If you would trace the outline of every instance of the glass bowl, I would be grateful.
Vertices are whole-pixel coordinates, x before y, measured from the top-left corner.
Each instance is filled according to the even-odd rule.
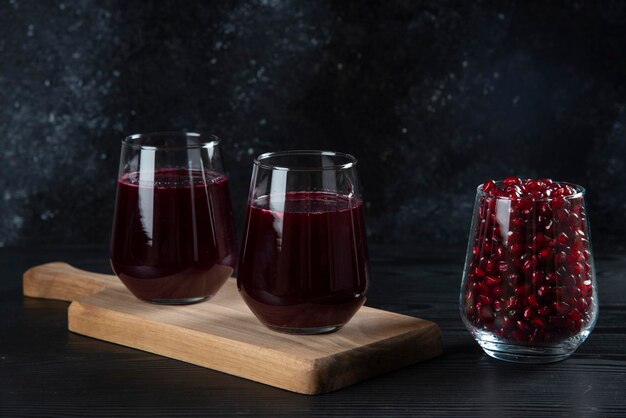
[[[511,185],[491,181],[478,187],[460,295],[460,312],[465,325],[488,355],[501,360],[529,363],[545,363],[563,360],[572,354],[585,340],[595,325],[598,309],[594,263],[585,200],[585,189],[575,184],[545,180],[534,180],[530,185],[536,188],[546,187],[546,183],[554,185],[547,198],[541,191],[526,197]]]

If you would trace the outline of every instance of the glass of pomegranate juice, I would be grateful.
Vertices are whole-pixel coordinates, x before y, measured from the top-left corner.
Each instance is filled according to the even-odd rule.
[[[538,363],[554,362],[567,358],[583,343],[595,325],[598,309],[595,273],[583,188],[573,184],[546,179],[536,180],[522,180],[516,177],[509,177],[502,181],[488,181],[478,188],[460,297],[461,315],[466,326],[487,354],[498,359],[517,362]]]
[[[111,246],[111,263],[113,270],[130,291],[138,298],[149,302],[167,304],[188,304],[202,301],[214,295],[233,272],[237,252],[228,182],[224,169],[219,141],[213,136],[206,137],[193,133],[154,133],[134,135],[123,140],[122,147]]]
[[[336,331],[348,322],[365,301],[369,278],[369,272],[362,199],[358,182],[355,158],[347,154],[318,151],[290,151],[263,154],[254,161],[237,281],[239,290],[245,302],[260,321],[272,330],[297,334],[318,334]]]

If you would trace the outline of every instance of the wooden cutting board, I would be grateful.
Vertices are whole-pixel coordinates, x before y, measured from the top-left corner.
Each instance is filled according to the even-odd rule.
[[[303,394],[319,394],[339,389],[379,374],[435,357],[443,351],[440,328],[433,322],[363,306],[344,328],[335,333],[313,336],[291,335],[274,332],[261,325],[244,303],[238,293],[235,279],[230,278],[217,295],[207,302],[184,306],[153,305],[136,299],[115,276],[82,271],[63,263],[57,262],[34,267],[25,272],[23,279],[24,296],[71,301],[68,312],[68,329],[73,332],[187,362]]]

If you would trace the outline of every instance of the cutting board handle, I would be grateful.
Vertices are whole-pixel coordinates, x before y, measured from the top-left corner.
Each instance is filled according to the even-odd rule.
[[[92,295],[102,290],[104,287],[119,283],[119,279],[116,276],[89,272],[75,268],[66,263],[60,262],[53,262],[33,267],[26,271],[23,276],[23,294],[30,297],[59,300],[68,301],[74,301],[81,297]]]

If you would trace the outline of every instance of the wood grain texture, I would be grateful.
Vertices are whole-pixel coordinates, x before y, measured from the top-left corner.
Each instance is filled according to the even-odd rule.
[[[100,291],[108,285],[115,285],[120,282],[115,276],[89,272],[77,269],[66,263],[60,262],[52,262],[46,264],[30,268],[23,274],[23,293],[25,296],[48,299],[67,301],[73,301],[85,296],[91,295]]]
[[[303,394],[318,394],[336,390],[376,375],[435,357],[442,352],[441,332],[433,322],[367,307],[363,307],[343,329],[335,333],[313,336],[288,335],[271,331],[261,325],[252,314],[238,294],[235,279],[230,279],[215,297],[208,302],[185,306],[168,306],[149,304],[136,299],[114,276],[97,277],[62,264],[56,263],[30,269],[25,277],[30,293],[38,295],[50,294],[63,300],[80,295],[68,308],[68,328],[74,332],[191,363]],[[72,289],[84,278],[88,283],[81,285],[78,293]],[[42,283],[43,290],[36,291],[37,283]],[[95,294],[85,297],[93,289]],[[60,278],[66,274],[70,278]]]

